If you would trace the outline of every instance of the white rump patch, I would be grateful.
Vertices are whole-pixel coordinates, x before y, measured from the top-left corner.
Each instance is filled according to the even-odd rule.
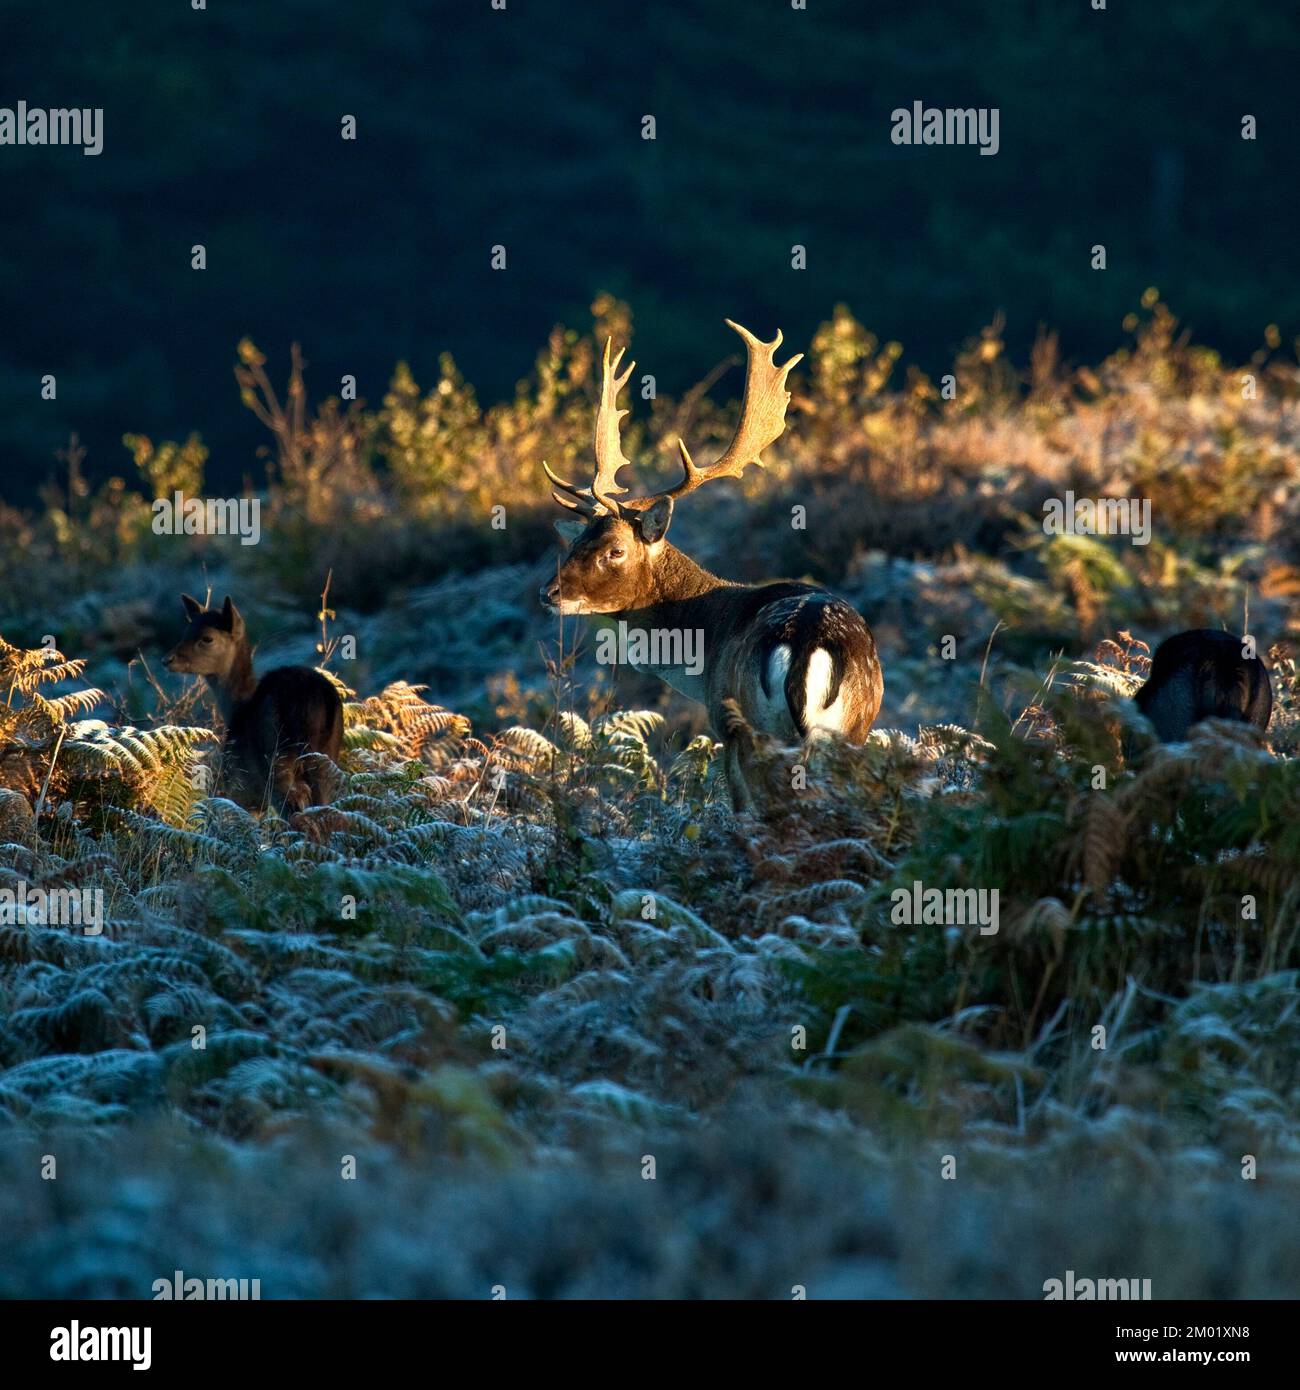
[[[844,691],[842,686],[834,702],[827,704],[833,672],[833,662],[830,652],[818,647],[810,654],[805,685],[804,721],[810,737],[820,733],[833,733],[842,731],[844,716]]]
[[[765,729],[781,728],[783,721],[787,728],[789,718],[784,691],[785,682],[792,663],[792,650],[787,644],[780,644],[773,648],[768,658],[766,687],[770,694],[765,696],[761,688],[756,692],[763,705],[764,716],[761,722]]]
[[[826,704],[833,673],[833,661],[830,653],[821,647],[810,653],[803,695],[803,723],[810,737],[842,731],[844,718],[844,688],[830,706]],[[785,683],[793,662],[793,653],[790,645],[782,644],[775,647],[769,655],[767,669],[767,687],[771,694],[764,701],[764,726],[770,729],[788,724],[790,717],[784,694]]]

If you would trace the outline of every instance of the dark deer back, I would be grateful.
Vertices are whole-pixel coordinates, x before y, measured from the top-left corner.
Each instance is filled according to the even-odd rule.
[[[1268,670],[1258,656],[1244,657],[1242,639],[1222,630],[1200,629],[1180,633],[1164,641],[1155,651],[1148,680],[1138,693],[1135,700],[1163,742],[1185,741],[1193,724],[1210,717],[1246,722],[1263,731],[1267,726],[1272,712],[1272,690]]]
[[[223,767],[235,799],[247,805],[265,805],[269,793],[282,811],[326,804],[332,799],[335,779],[333,765],[338,762],[343,736],[343,712],[340,698],[328,680],[310,667],[292,666],[273,669],[259,681],[251,698],[233,708],[223,752]]]

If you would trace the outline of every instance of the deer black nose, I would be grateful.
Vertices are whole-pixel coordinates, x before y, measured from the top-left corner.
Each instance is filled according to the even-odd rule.
[[[542,586],[539,592],[540,601],[546,605],[554,605],[559,602],[560,594],[560,585],[557,578]]]

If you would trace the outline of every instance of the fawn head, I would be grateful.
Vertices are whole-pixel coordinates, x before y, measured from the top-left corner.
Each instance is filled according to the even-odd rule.
[[[220,681],[229,676],[246,642],[244,621],[228,595],[220,609],[207,609],[187,593],[180,596],[188,619],[188,626],[182,639],[163,659],[164,667],[171,672],[200,674]]]
[[[739,477],[750,463],[764,466],[761,451],[782,435],[790,396],[785,380],[802,353],[778,368],[773,360],[783,335],[766,344],[738,324],[726,321],[746,343],[747,369],[741,417],[731,443],[715,462],[698,468],[683,441],[677,441],[685,476],[675,487],[650,496],[620,500],[627,489],[617,483],[617,473],[630,462],[621,451],[621,422],[628,412],[617,407],[617,398],[632,376],[634,362],[619,376],[623,348],[611,359],[611,344],[606,342],[602,370],[602,386],[595,427],[595,472],[591,485],[581,488],[560,478],[543,463],[557,502],[579,515],[583,520],[557,523],[557,531],[572,543],[555,579],[541,588],[540,599],[550,611],[568,614],[621,612],[649,604],[655,592],[654,571],[662,555],[675,501],[717,477]]]

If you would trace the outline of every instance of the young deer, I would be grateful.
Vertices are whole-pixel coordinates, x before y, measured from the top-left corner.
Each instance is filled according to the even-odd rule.
[[[163,660],[168,671],[205,675],[216,696],[228,729],[222,753],[222,789],[238,803],[252,809],[264,809],[271,799],[281,813],[327,803],[334,786],[333,769],[342,744],[343,714],[341,699],[329,680],[313,669],[297,666],[275,668],[258,681],[254,678],[251,649],[242,617],[227,595],[220,610],[208,609],[186,593],[181,598],[190,623],[182,639]]]
[[[1161,643],[1154,655],[1148,679],[1134,699],[1151,723],[1162,742],[1185,742],[1190,726],[1203,719],[1211,717],[1248,722],[1263,732],[1270,719],[1273,699],[1269,672],[1258,656],[1244,656],[1242,639],[1220,630],[1202,629],[1182,632]]]
[[[571,546],[554,580],[541,588],[541,601],[552,613],[596,615],[599,625],[648,634],[649,660],[627,664],[654,672],[675,690],[705,704],[713,728],[724,743],[724,766],[736,811],[754,809],[744,777],[744,724],[787,742],[836,733],[857,744],[868,734],[882,701],[883,679],[872,632],[852,605],[816,585],[785,580],[754,585],[729,582],[710,574],[665,540],[676,501],[716,478],[739,477],[749,464],[765,465],[760,453],[783,434],[789,398],[785,380],[802,353],[778,368],[773,360],[783,335],[766,344],[727,319],[746,344],[748,360],[741,419],[730,445],[710,466],[697,467],[684,442],[677,441],[685,474],[672,490],[622,501],[616,475],[629,462],[621,452],[619,396],[636,364],[617,376],[622,350],[612,360],[607,340],[595,434],[595,474],[590,487],[580,488],[559,478],[544,464],[556,501],[581,515],[582,521],[556,524]],[[655,658],[655,634],[693,634],[702,640],[701,659],[687,662],[662,649]],[[742,719],[729,718],[723,702],[734,700]]]

